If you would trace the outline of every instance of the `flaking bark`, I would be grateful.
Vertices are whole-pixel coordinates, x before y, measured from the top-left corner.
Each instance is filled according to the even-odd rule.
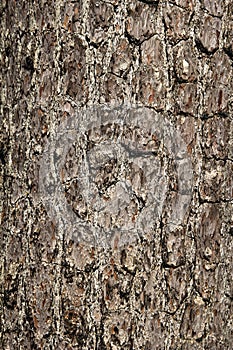
[[[229,0],[120,1],[116,0],[102,1],[87,0],[79,1],[9,1],[1,1],[1,68],[2,72],[1,91],[1,137],[0,144],[1,180],[1,298],[0,347],[5,350],[26,349],[123,349],[224,350],[232,348],[232,256],[233,210],[232,205],[233,143],[232,111],[233,5]],[[162,219],[156,223],[155,231],[123,249],[104,250],[72,241],[66,233],[59,237],[57,226],[46,211],[38,190],[40,161],[46,142],[63,120],[77,108],[105,103],[112,105],[131,103],[152,108],[166,117],[181,134],[192,162],[194,176],[193,197],[182,227],[169,233],[165,230]],[[167,205],[162,213],[165,218],[175,185],[168,190]],[[75,201],[75,188],[70,188],[70,202]],[[110,164],[112,177],[118,164]]]

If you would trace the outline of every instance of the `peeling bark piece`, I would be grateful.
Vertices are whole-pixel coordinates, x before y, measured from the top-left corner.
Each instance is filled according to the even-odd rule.
[[[202,0],[203,3],[205,7],[208,11],[211,14],[215,16],[221,16],[223,15],[224,7],[224,0]]]
[[[197,62],[195,56],[195,52],[193,48],[189,42],[182,41],[182,42],[177,45],[174,49],[174,50],[175,72],[179,80],[183,81],[187,81],[191,82],[197,79],[198,75],[197,66]]]
[[[208,71],[206,75],[206,80],[208,84],[206,88],[206,92],[204,98],[204,112],[208,115],[218,112],[224,113],[228,112],[229,106],[229,101],[233,85],[233,74],[232,66],[230,60],[227,55],[222,52],[216,52],[211,59]]]
[[[220,298],[222,299],[217,302],[210,315],[211,319],[210,324],[210,335],[212,332],[215,337],[213,341],[214,344],[216,341],[216,337],[218,340],[218,344],[217,342],[216,349],[217,349],[220,343],[221,345],[227,349],[229,348],[230,349],[232,345],[231,341],[232,337],[232,325],[231,327],[232,319],[232,301],[230,300],[226,300],[226,298]],[[211,346],[212,344],[211,343],[207,345],[209,345],[209,349],[213,349],[215,348]]]
[[[89,11],[88,26],[88,33],[90,33],[90,40],[95,43],[98,44],[105,40],[106,38],[106,32],[108,28],[109,28],[112,22],[112,18],[114,13],[112,5],[106,2],[100,1],[91,0],[90,3]]]
[[[121,76],[126,74],[130,66],[132,57],[130,47],[127,40],[125,39],[121,39],[113,55],[112,54],[111,64],[110,62],[111,71],[115,74]]]
[[[163,258],[164,267],[171,267],[175,268],[179,266],[184,265],[185,261],[185,256],[184,247],[185,243],[184,240],[184,235],[179,231],[176,232],[168,234],[165,240],[165,247],[164,251]]]
[[[44,221],[43,225],[38,223],[37,221],[33,222],[33,227],[32,225],[33,232],[32,232],[29,240],[29,244],[31,252],[31,258],[38,262],[43,261],[49,263],[53,262],[56,257],[56,245],[55,232],[55,228],[52,222],[44,218]],[[41,208],[41,211],[37,210],[37,214],[39,212],[42,218],[45,214]]]
[[[127,33],[132,37],[138,41],[142,41],[150,37],[151,36],[156,32],[155,27],[156,29],[156,8],[153,6],[140,2],[131,2],[128,9],[129,13],[129,16],[127,20],[126,27]]]
[[[84,97],[86,93],[84,85],[85,79],[85,66],[86,62],[85,51],[84,46],[78,38],[75,38],[73,42],[74,43],[70,43],[68,51],[63,49],[61,53],[61,59],[63,63],[62,67],[62,71],[64,75],[63,88],[69,96],[76,100],[80,101]]]
[[[233,10],[233,4],[229,3],[228,6],[228,13],[229,19],[226,23],[226,25],[224,33],[224,47],[226,52],[231,59],[232,61],[233,57],[233,14],[232,16]]]
[[[70,265],[75,267],[79,271],[83,271],[87,273],[95,266],[95,255],[93,251],[90,247],[86,245],[78,244],[75,242],[67,239],[66,242],[66,253],[68,257],[68,260]],[[81,273],[79,274],[76,280],[76,284],[79,278],[81,278]]]
[[[143,65],[144,64],[149,66],[151,65],[155,67],[162,66],[164,65],[165,61],[165,49],[162,41],[159,37],[155,36],[153,36],[153,37],[143,42],[141,46],[141,50],[142,54],[141,53]]]
[[[119,296],[118,286],[118,282],[116,276],[115,277],[110,275],[105,281],[104,284],[104,295],[105,303],[107,310],[116,312],[119,308],[121,304],[120,295]]]
[[[196,84],[192,83],[188,83],[184,84],[180,84],[177,88],[177,101],[176,101],[182,112],[191,114],[196,115],[197,109],[197,88]]]
[[[179,267],[177,268],[173,268],[165,269],[165,273],[164,271],[166,281],[166,285],[167,287],[165,291],[167,302],[166,306],[169,312],[172,313],[176,311],[181,305],[187,295],[187,289],[190,277],[185,267]]]
[[[177,117],[177,129],[178,129],[180,133],[182,138],[186,144],[187,146],[187,151],[190,156],[193,155],[195,158],[194,151],[195,145],[197,141],[196,140],[196,130],[195,121],[193,117],[191,116],[184,116],[180,115],[178,116]],[[195,160],[194,158],[193,161]]]
[[[135,85],[139,85],[139,97],[140,101],[146,105],[150,105],[155,107],[159,109],[164,108],[166,95],[167,91],[166,80],[162,69],[155,69],[149,66],[145,66],[140,70],[135,78]]]
[[[98,48],[98,50],[95,59],[95,72],[96,76],[101,77],[104,75],[106,71],[106,67],[103,63],[107,54],[108,54],[108,46],[107,41],[106,43],[102,43]],[[112,54],[114,55],[114,51]]]
[[[212,301],[213,302],[219,301],[222,297],[221,292],[221,276],[218,265],[214,263],[211,263],[203,259],[198,258],[196,261],[196,265],[195,284],[197,289],[204,301],[208,302]]]
[[[212,86],[216,86],[219,84],[225,85],[226,86],[225,90],[230,90],[233,86],[233,79],[232,81],[233,72],[232,63],[229,58],[224,52],[220,51],[219,51],[215,53],[211,59],[208,72],[207,75],[207,82],[211,84]]]
[[[200,257],[211,264],[215,264],[219,262],[220,256],[220,232],[221,224],[219,210],[217,205],[210,204],[206,205],[204,204],[204,210],[200,220],[200,231],[199,236],[197,242],[198,249]]]
[[[125,82],[122,78],[114,76],[113,74],[109,74],[106,76],[105,83],[103,88],[104,94],[104,101],[112,103],[116,103],[116,101],[121,102],[124,100],[124,90]],[[113,92],[114,90],[114,94],[113,96]]]
[[[202,144],[203,150],[207,158],[214,157],[225,159],[231,157],[230,151],[233,147],[231,143],[232,128],[232,124],[228,118],[223,119],[217,116],[213,116],[215,117],[209,119],[204,122],[203,129],[203,140]]]
[[[163,12],[165,22],[167,29],[166,33],[167,33],[168,38],[172,43],[176,43],[178,41],[182,39],[187,39],[189,35],[189,33],[188,24],[190,19],[191,13],[177,6],[175,6],[171,4],[166,3],[166,5],[164,5]]]
[[[22,74],[22,79],[21,77],[22,81],[21,79],[22,83],[22,87],[23,93],[26,97],[27,96],[29,92],[30,94],[31,82],[31,73],[27,72],[26,72]]]
[[[17,171],[20,176],[23,171],[26,158],[26,153],[27,143],[25,139],[24,138],[21,143],[15,144],[15,151],[12,158],[12,161],[15,167],[15,171]],[[15,139],[17,139],[17,133],[15,136]],[[24,130],[24,128],[21,129]],[[16,179],[15,179],[16,181],[18,180]]]
[[[219,87],[207,87],[206,92],[204,100],[204,112],[208,115],[219,112],[227,112],[228,105],[229,99],[228,93],[225,87],[220,85]]]
[[[181,325],[180,332],[182,338],[189,339],[201,340],[204,335],[205,329],[205,324],[207,321],[207,311],[205,307],[205,304],[203,300],[200,296],[196,295],[197,296],[194,296],[190,302],[186,307],[184,312]]]
[[[18,227],[16,225],[14,235],[12,235],[9,239],[7,250],[8,261],[5,267],[6,271],[7,272],[14,269],[19,268],[20,268],[21,264],[23,264],[25,259],[24,256],[24,251],[23,247],[24,243],[22,237],[20,233],[19,224]],[[23,219],[18,215],[18,220]]]
[[[54,56],[56,48],[57,42],[56,33],[53,31],[45,33],[42,42],[41,54],[39,59],[38,66],[40,67],[41,71],[43,71],[54,63]]]
[[[35,342],[37,346],[46,347],[46,340],[44,335],[49,334],[52,324],[52,300],[54,276],[54,267],[48,266],[50,265],[40,264],[40,266],[31,266],[30,273],[30,282],[25,286],[28,297],[28,309],[31,310],[31,323],[30,325],[31,329],[34,329],[34,334]]]
[[[200,24],[200,33],[197,38],[200,41],[201,47],[199,47],[201,50],[207,53],[212,53],[218,49],[219,45],[219,40],[222,23],[220,19],[214,17],[208,16],[204,16]]]
[[[48,69],[42,73],[41,76],[41,82],[38,91],[38,95],[37,100],[40,101],[41,105],[46,106],[47,106],[47,104],[51,103],[52,97],[56,90],[57,84],[57,80],[55,74],[49,69]]]

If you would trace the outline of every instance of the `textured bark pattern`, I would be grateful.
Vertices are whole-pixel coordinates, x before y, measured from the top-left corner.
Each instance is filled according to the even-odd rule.
[[[0,143],[2,212],[1,217],[1,298],[0,347],[5,350],[26,349],[123,349],[224,350],[232,348],[232,304],[233,164],[233,100],[232,60],[233,56],[233,6],[231,0],[120,1],[116,0],[102,1],[87,0],[77,1],[27,1],[1,0],[1,65],[3,78],[1,82],[1,138]],[[78,107],[103,103],[116,104],[121,102],[136,103],[153,108],[166,116],[181,133],[193,163],[194,181],[193,199],[182,227],[172,233],[165,232],[162,218],[154,231],[133,245],[125,248],[106,251],[70,241],[67,235],[59,236],[56,225],[48,216],[38,192],[38,178],[39,162],[46,141],[63,119]]]

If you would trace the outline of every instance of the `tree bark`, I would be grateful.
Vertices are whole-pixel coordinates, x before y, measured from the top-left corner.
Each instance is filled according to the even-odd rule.
[[[230,0],[119,1],[115,0],[49,1],[2,1],[0,6],[2,26],[1,37],[2,96],[0,153],[1,169],[1,302],[0,342],[2,349],[128,349],[168,350],[231,349],[233,341],[232,330],[232,296],[233,173],[232,112],[233,7]],[[156,158],[165,168],[165,186],[167,190],[161,212],[153,223],[153,229],[147,230],[136,240],[121,247],[116,242],[108,248],[70,236],[69,230],[60,230],[55,217],[51,216],[40,190],[40,174],[41,164],[46,148],[68,118],[76,118],[93,106],[107,106],[108,110],[115,111],[118,105],[142,107],[167,122],[184,143],[192,166],[193,179],[191,197],[181,224],[167,230],[167,218],[180,210],[174,204],[180,189],[174,162],[164,150],[160,139],[156,145]],[[93,129],[99,136],[84,131],[89,143],[81,138],[70,146],[64,169],[64,191],[74,213],[80,221],[93,223],[89,203],[77,202],[81,191],[75,181],[78,175],[78,163],[84,154],[91,154],[91,143],[97,137],[98,144],[110,140],[115,131],[97,126]],[[99,194],[102,201],[113,200],[113,192],[119,196],[121,160],[112,158],[106,167],[98,168]],[[135,195],[136,207],[120,208],[116,216],[106,204],[107,211],[96,213],[98,224],[104,220],[105,233],[121,221],[128,228],[130,215],[139,209],[142,199]],[[143,167],[137,167],[128,162],[125,171],[130,171],[129,181],[143,187]],[[149,132],[139,128],[138,135],[140,147],[148,147]],[[125,132],[128,138],[136,131],[126,127]]]

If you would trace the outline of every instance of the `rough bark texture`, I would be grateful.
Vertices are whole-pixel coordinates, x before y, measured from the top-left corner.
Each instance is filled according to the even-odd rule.
[[[231,0],[120,1],[116,0],[102,1],[87,0],[79,1],[7,1],[1,0],[1,51],[2,81],[1,138],[0,142],[2,212],[1,217],[1,328],[0,349],[26,349],[135,349],[230,350],[233,344],[232,325],[232,290],[233,178],[232,66],[233,52],[233,8]],[[169,119],[183,137],[193,164],[194,180],[192,201],[182,226],[169,234],[164,228],[162,219],[151,233],[123,249],[104,250],[70,240],[68,235],[58,236],[56,225],[48,215],[38,192],[38,180],[39,162],[47,139],[64,118],[76,108],[94,104],[115,104],[123,102],[133,103],[154,108]]]

